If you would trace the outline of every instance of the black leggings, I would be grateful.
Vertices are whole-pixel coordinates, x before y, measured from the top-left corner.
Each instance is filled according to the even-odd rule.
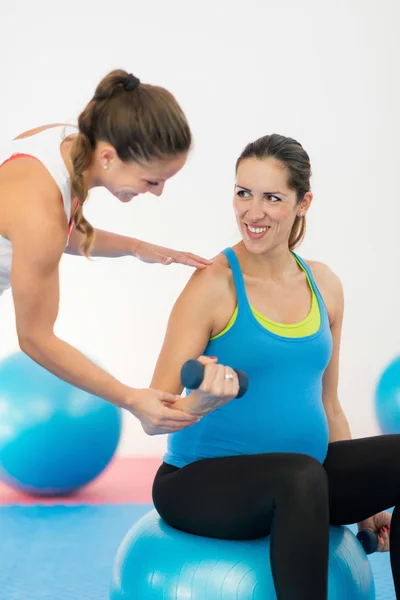
[[[197,535],[223,539],[246,540],[271,535],[271,567],[278,600],[327,600],[329,524],[340,525],[356,523],[384,510],[400,504],[400,435],[384,435],[375,437],[330,443],[324,465],[313,458],[302,454],[288,453],[273,453],[206,459],[192,463],[180,469],[166,464],[160,467],[153,484],[153,502],[160,516],[175,528]],[[400,528],[399,509],[394,509],[390,533],[390,557],[396,592],[396,599],[400,600]]]

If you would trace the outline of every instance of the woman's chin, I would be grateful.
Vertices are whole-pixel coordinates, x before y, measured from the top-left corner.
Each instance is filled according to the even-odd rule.
[[[114,195],[120,202],[124,203],[128,203],[134,198],[139,195],[136,193],[114,193]]]

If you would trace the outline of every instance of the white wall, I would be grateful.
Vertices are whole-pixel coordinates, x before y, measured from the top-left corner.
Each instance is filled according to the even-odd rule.
[[[98,80],[112,68],[122,67],[132,71],[145,81],[162,85],[174,92],[190,119],[196,145],[186,168],[168,183],[162,199],[146,196],[125,207],[101,190],[93,193],[86,212],[95,225],[181,249],[187,249],[210,257],[238,240],[231,204],[235,159],[247,142],[266,133],[277,132],[298,138],[311,155],[314,170],[313,185],[315,200],[310,214],[307,238],[300,252],[303,256],[327,262],[343,279],[346,301],[341,367],[340,396],[355,437],[378,433],[372,407],[375,382],[385,364],[399,351],[398,307],[400,300],[397,237],[400,216],[398,174],[400,136],[398,71],[399,41],[395,26],[399,21],[400,7],[396,0],[341,0],[329,3],[318,0],[188,2],[184,0],[135,2],[119,0],[101,6],[98,2],[72,0],[62,8],[48,0],[39,0],[30,4],[9,3],[1,18],[0,52],[3,57],[0,130],[4,140],[36,125],[75,119],[91,95]],[[62,299],[57,331],[61,336],[101,361],[113,374],[134,387],[147,387],[162,340],[170,308],[192,271],[180,266],[150,266],[131,259],[88,261],[66,256],[62,264]],[[127,415],[121,454],[161,454],[166,439],[146,437],[134,418]],[[0,358],[17,348],[11,297],[9,293],[0,299]]]

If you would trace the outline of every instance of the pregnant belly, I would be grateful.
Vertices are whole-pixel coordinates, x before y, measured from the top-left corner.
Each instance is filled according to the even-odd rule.
[[[319,405],[304,407],[300,410],[286,409],[281,406],[279,410],[269,410],[267,414],[253,414],[249,411],[244,418],[243,413],[236,418],[232,411],[217,410],[204,428],[203,434],[197,445],[197,454],[204,458],[242,454],[255,454],[275,452],[291,452],[307,454],[323,463],[327,451],[329,435],[327,418],[321,401]]]

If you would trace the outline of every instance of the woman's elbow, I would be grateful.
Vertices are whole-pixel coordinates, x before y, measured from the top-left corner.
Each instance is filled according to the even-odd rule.
[[[46,347],[47,343],[48,336],[45,336],[39,332],[35,328],[23,327],[17,327],[18,342],[20,350],[26,354],[31,358],[35,360],[38,355],[42,354],[44,348]]]

